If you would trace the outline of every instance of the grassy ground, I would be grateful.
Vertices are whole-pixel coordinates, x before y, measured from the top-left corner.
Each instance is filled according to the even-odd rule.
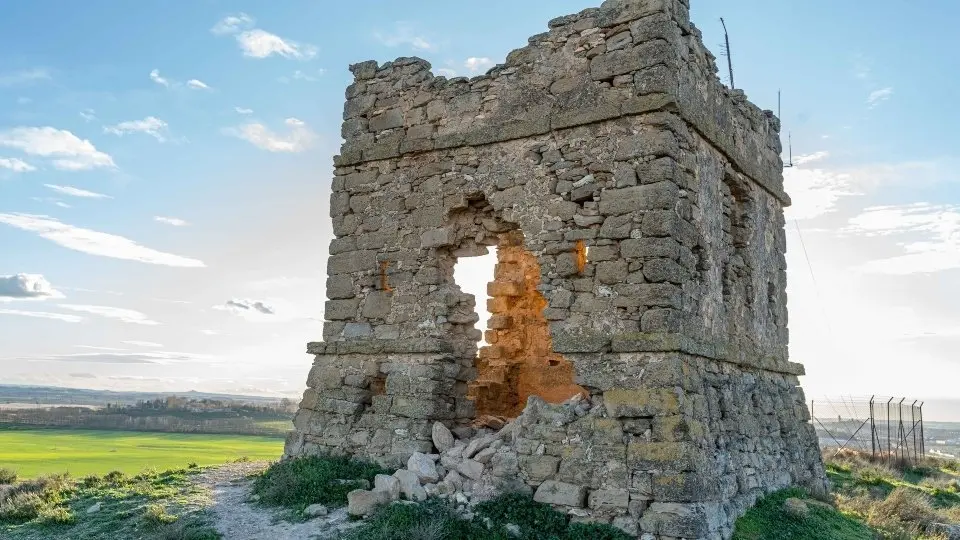
[[[193,463],[200,465],[219,464],[245,456],[253,460],[270,460],[279,458],[282,453],[283,440],[279,438],[231,435],[185,434],[53,429],[1,429],[0,434],[0,467],[15,470],[21,478],[32,478],[40,475],[68,472],[72,475],[104,474],[114,470],[132,474],[148,468],[161,470]]]
[[[939,540],[945,537],[936,533],[934,524],[960,524],[960,463],[928,459],[918,467],[892,466],[873,460],[867,455],[849,451],[825,451],[824,458],[833,489],[829,504],[810,500],[801,490],[784,490],[762,500],[738,521],[734,540],[814,540],[824,538],[843,540],[869,540],[873,538],[896,540]],[[802,499],[806,512],[792,511],[784,504],[788,498]]]
[[[51,476],[10,485],[0,485],[0,538],[12,540],[36,540],[54,538],[77,540],[90,540],[108,538],[136,538],[146,540],[216,540],[221,537],[212,529],[204,508],[207,503],[206,497],[188,478],[198,469],[181,469],[161,473],[149,472],[131,477],[118,473],[74,479],[64,476]]]

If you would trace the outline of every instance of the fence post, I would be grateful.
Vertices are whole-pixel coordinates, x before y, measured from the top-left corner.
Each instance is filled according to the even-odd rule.
[[[890,462],[891,458],[890,420],[890,404],[894,398],[892,396],[887,403],[886,425],[887,429],[887,461]]]
[[[872,458],[876,459],[876,448],[877,444],[875,423],[874,418],[874,400],[875,396],[871,396],[869,403],[869,410],[871,426],[871,454]]]
[[[921,402],[919,408],[920,416],[920,420],[921,440],[920,442],[922,455],[925,457],[925,441],[923,427],[923,408],[924,402]]]

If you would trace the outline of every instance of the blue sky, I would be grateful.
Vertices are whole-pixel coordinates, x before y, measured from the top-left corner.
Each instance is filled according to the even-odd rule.
[[[327,208],[333,155],[338,152],[344,90],[351,80],[349,63],[417,55],[429,60],[438,74],[474,75],[485,72],[554,17],[584,9],[599,1],[548,0],[467,2],[322,2],[318,0],[162,2],[158,0],[63,2],[7,2],[0,10],[0,239],[0,382],[120,388],[148,388],[299,393],[309,364],[303,345],[321,336],[325,259],[331,234]],[[791,131],[796,167],[786,171],[787,187],[796,204],[788,210],[791,355],[808,368],[807,394],[904,394],[924,398],[957,396],[960,362],[953,354],[960,342],[960,199],[958,195],[957,74],[947,67],[960,41],[955,33],[904,22],[908,14],[900,0],[877,1],[867,10],[853,3],[693,0],[692,16],[726,76],[719,17],[724,17],[731,34],[736,83],[759,106],[776,110],[777,91],[782,88],[784,136]],[[944,22],[960,18],[960,5],[942,0],[922,12]],[[457,276],[472,290],[482,291],[485,278],[478,267]]]

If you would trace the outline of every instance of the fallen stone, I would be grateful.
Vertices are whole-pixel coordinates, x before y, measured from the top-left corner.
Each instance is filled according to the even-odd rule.
[[[461,475],[456,470],[452,470],[445,476],[444,482],[446,482],[453,486],[456,490],[460,490],[463,485],[463,479]]]
[[[374,482],[374,491],[387,493],[391,501],[395,501],[399,499],[401,491],[400,482],[396,477],[387,475],[376,475]]]
[[[421,482],[425,484],[437,482],[440,478],[436,466],[435,460],[431,456],[416,451],[409,459],[407,463],[407,469],[415,473]]]
[[[583,486],[548,480],[539,486],[534,495],[534,499],[536,502],[581,508],[584,506],[587,488]]]
[[[435,422],[432,429],[432,438],[434,445],[441,454],[452,448],[455,443],[454,437],[450,430],[441,422]]]
[[[87,509],[86,513],[91,514],[96,513],[100,511],[102,507],[102,502],[98,502],[93,505]]]
[[[484,464],[488,463],[497,450],[491,447],[485,448],[487,449],[482,450],[476,454],[473,458],[473,460],[478,462]]]
[[[513,538],[522,538],[522,532],[519,526],[515,524],[509,523],[504,527],[508,535]]]
[[[484,464],[469,459],[464,461],[457,467],[457,471],[463,475],[474,480],[478,480],[481,476],[484,468]]]
[[[314,517],[319,517],[328,515],[329,511],[327,507],[321,504],[314,504],[307,507],[303,512],[305,516],[313,518]]]
[[[366,516],[372,514],[379,505],[389,502],[388,495],[384,492],[362,490],[361,488],[348,493],[348,513],[353,516]]]
[[[395,472],[393,476],[399,481],[401,492],[407,500],[420,502],[426,499],[426,494],[417,475],[413,472],[405,469],[402,469]]]

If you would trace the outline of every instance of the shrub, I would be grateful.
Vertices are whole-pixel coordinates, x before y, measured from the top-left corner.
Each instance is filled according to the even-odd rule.
[[[489,519],[492,523],[513,524],[520,527],[522,538],[532,540],[551,540],[562,537],[567,531],[567,516],[555,510],[549,505],[535,502],[531,497],[517,493],[508,493],[489,501],[478,504],[473,511],[479,519]]]
[[[47,507],[41,510],[38,517],[43,522],[57,524],[72,524],[77,520],[71,509],[60,506],[56,507]]]
[[[350,483],[349,480],[365,480],[371,483],[376,475],[391,473],[374,463],[340,456],[308,456],[276,462],[255,479],[252,492],[260,497],[260,501],[269,505],[282,506],[301,511],[307,506],[317,503],[335,507],[347,505],[347,493],[357,488],[356,483]]]
[[[176,516],[167,513],[166,508],[160,504],[150,504],[144,509],[143,519],[150,525],[154,526],[171,523],[177,520]]]
[[[886,499],[874,505],[867,518],[868,524],[879,529],[889,535],[896,537],[915,537],[923,533],[931,523],[937,522],[939,517],[925,494],[914,489],[903,487],[898,487],[889,494]]]
[[[633,537],[612,526],[604,524],[593,524],[575,523],[570,526],[566,536],[567,540],[631,540]]]
[[[15,483],[17,479],[17,474],[14,470],[6,468],[0,468],[0,485],[10,485]]]
[[[507,537],[489,534],[485,529],[473,523],[458,518],[450,504],[437,499],[431,499],[420,504],[395,503],[381,508],[378,512],[359,527],[351,531],[345,536],[345,540],[471,540],[483,538],[487,540],[499,540]]]
[[[56,507],[63,499],[64,493],[69,487],[66,475],[54,475],[40,478],[5,487],[0,493],[0,522],[18,523],[31,520],[39,516],[43,509]]]

